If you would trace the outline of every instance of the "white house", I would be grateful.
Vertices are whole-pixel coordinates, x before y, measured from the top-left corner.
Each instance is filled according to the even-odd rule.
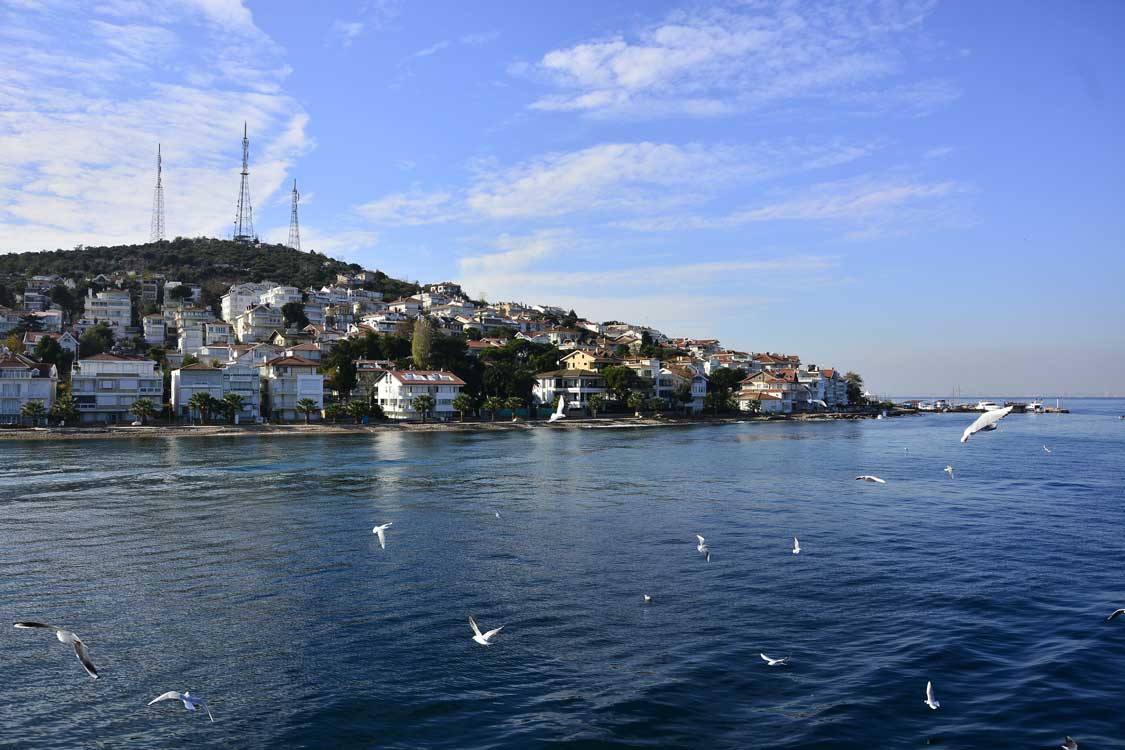
[[[301,400],[307,398],[314,402],[318,411],[323,408],[323,375],[317,372],[318,363],[302,357],[288,357],[282,356],[271,360],[260,366],[261,377],[266,383],[266,400],[263,406],[263,413],[275,421],[290,421],[303,420],[304,416],[296,410],[296,404]]]
[[[258,301],[261,304],[269,305],[279,309],[284,305],[293,302],[302,302],[302,293],[298,288],[290,286],[280,286],[275,286],[260,294]]]
[[[103,291],[95,294],[91,288],[88,295],[85,299],[85,305],[83,317],[92,321],[96,324],[104,321],[118,330],[132,326],[132,317],[130,296],[127,291]]]
[[[223,345],[232,343],[233,329],[229,322],[223,321],[210,320],[204,324],[204,346]]]
[[[565,409],[587,409],[589,400],[593,395],[604,395],[606,391],[605,378],[600,372],[591,370],[556,370],[536,374],[533,389],[533,400],[540,404],[547,405],[555,404],[560,395],[565,398]]]
[[[233,322],[234,318],[244,312],[248,307],[258,304],[260,296],[276,285],[272,282],[267,281],[259,283],[248,283],[232,285],[227,293],[221,299],[221,314],[223,319],[229,322]]]
[[[386,416],[396,419],[414,419],[422,417],[414,408],[413,399],[424,394],[432,396],[436,403],[430,415],[436,420],[450,420],[455,414],[452,403],[465,385],[464,381],[451,372],[423,370],[387,370],[374,381],[375,396]]]
[[[222,367],[214,367],[207,364],[197,363],[172,371],[171,400],[174,414],[178,417],[192,417],[188,405],[193,395],[201,392],[206,393],[216,399],[225,399],[228,394],[235,393],[241,397],[243,404],[241,412],[237,416],[239,422],[254,422],[260,414],[260,381],[258,368],[248,365],[232,363]]]
[[[145,342],[151,346],[162,346],[166,340],[167,325],[163,316],[158,314],[150,314],[143,317],[143,333]]]
[[[274,331],[283,328],[283,317],[281,309],[259,304],[249,307],[231,321],[236,337],[242,342],[255,342],[267,340]]]
[[[17,422],[20,418],[20,412],[24,405],[31,401],[38,401],[42,403],[45,410],[49,410],[55,401],[58,378],[57,368],[51,363],[38,363],[27,357],[14,355],[0,356],[0,423]]]
[[[79,344],[76,338],[69,332],[64,332],[60,333],[40,331],[36,332],[28,331],[24,336],[23,340],[25,352],[32,353],[42,338],[51,338],[55,339],[63,350],[69,352],[76,357],[79,350]]]
[[[146,397],[159,406],[163,393],[163,381],[152,360],[107,354],[101,354],[77,361],[71,373],[71,390],[77,401],[82,421],[111,423],[130,420],[129,409],[136,400]]]

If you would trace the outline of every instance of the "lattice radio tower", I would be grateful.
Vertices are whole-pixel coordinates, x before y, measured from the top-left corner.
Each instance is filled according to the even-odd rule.
[[[150,231],[150,242],[159,242],[165,240],[165,225],[164,198],[162,184],[162,167],[161,148],[158,142],[158,151],[156,181],[154,192]]]
[[[238,201],[236,218],[234,224],[233,240],[249,244],[256,244],[258,240],[254,232],[248,177],[249,176],[248,161],[249,144],[247,127],[244,121],[244,135],[242,141],[242,162],[240,191]]]
[[[294,179],[292,194],[292,203],[288,242],[288,247],[297,250],[301,249],[298,215],[299,194],[297,189],[296,180]]]

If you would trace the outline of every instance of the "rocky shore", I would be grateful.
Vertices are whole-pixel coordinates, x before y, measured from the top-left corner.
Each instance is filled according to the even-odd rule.
[[[273,437],[277,436],[375,434],[392,431],[421,432],[465,432],[552,429],[626,429],[715,425],[777,421],[834,421],[872,418],[875,414],[801,414],[785,416],[760,416],[746,415],[685,417],[637,417],[619,416],[588,418],[569,418],[552,424],[544,420],[440,422],[383,422],[365,425],[324,423],[274,425],[214,425],[182,426],[178,425],[70,427],[13,428],[0,430],[0,440],[142,439],[163,438],[238,437]]]

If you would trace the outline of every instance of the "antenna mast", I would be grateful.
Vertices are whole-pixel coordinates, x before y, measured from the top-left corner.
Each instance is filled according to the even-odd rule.
[[[242,141],[242,163],[240,191],[238,201],[236,218],[234,224],[233,240],[249,244],[257,243],[257,238],[254,233],[248,178],[249,174],[248,163],[249,144],[247,126],[244,121],[244,135]]]
[[[161,147],[158,142],[157,174],[154,194],[150,230],[150,242],[155,243],[165,240],[164,198],[162,184],[162,166]]]
[[[288,247],[297,250],[301,249],[298,213],[299,193],[297,189],[296,180],[294,179],[292,194],[292,203],[290,224],[288,242]]]

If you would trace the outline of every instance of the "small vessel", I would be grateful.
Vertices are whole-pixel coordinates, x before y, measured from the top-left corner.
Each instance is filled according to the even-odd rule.
[[[923,401],[918,403],[917,408],[920,411],[935,411],[935,406],[932,402]]]
[[[947,401],[943,399],[939,399],[934,401],[933,406],[934,410],[943,411],[949,408],[949,405]]]
[[[1026,413],[1030,413],[1039,414],[1044,413],[1045,409],[1042,401],[1037,399],[1032,401],[1025,406],[1024,411]]]
[[[1003,408],[995,402],[992,401],[982,400],[975,407],[977,411],[992,411]]]

